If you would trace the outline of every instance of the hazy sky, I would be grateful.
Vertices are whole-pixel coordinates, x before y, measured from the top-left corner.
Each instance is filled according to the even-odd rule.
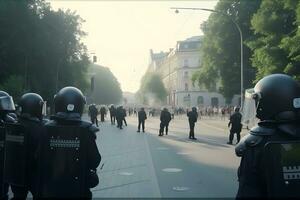
[[[203,11],[182,11],[178,14],[174,14],[174,10],[170,10],[170,7],[197,7],[213,9],[217,2],[213,0],[191,1],[102,1],[98,0],[90,1],[83,0],[79,1],[61,0],[51,1],[51,7],[56,10],[58,8],[74,10],[86,21],[81,28],[89,34],[82,40],[87,46],[90,53],[95,53],[98,58],[98,64],[109,67],[119,81],[123,91],[136,92],[139,87],[141,77],[145,72],[149,63],[149,50],[152,49],[156,52],[165,51],[175,46],[176,41],[183,40],[189,37],[202,34],[200,28],[200,24],[207,19],[210,13]]]

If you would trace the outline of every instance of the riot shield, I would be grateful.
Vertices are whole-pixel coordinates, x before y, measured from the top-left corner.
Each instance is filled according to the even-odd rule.
[[[6,131],[5,146],[5,151],[4,174],[4,178],[5,182],[9,183],[16,186],[26,186],[27,184],[27,164],[28,158],[27,160],[28,150],[28,135],[26,131],[25,127],[19,124],[6,124],[5,127]]]
[[[266,169],[268,193],[269,197],[300,197],[300,189],[299,191],[300,185],[300,141],[287,141],[285,142],[271,142],[266,144],[264,150],[264,159],[266,163],[267,168]]]
[[[87,147],[87,130],[78,126],[48,126],[46,128],[46,134],[43,140],[41,148],[39,173],[40,175],[40,182],[38,185],[38,196],[42,198],[75,198],[84,197],[86,185],[86,169]]]

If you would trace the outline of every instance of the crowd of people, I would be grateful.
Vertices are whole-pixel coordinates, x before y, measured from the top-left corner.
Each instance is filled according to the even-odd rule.
[[[121,106],[110,105],[109,109],[102,105],[99,111],[95,104],[88,106],[92,124],[81,119],[86,101],[81,91],[74,87],[64,87],[54,96],[54,107],[55,113],[47,120],[42,113],[44,101],[40,95],[35,93],[26,93],[21,97],[16,110],[12,97],[4,91],[0,91],[0,199],[8,199],[9,186],[13,194],[13,199],[26,199],[29,191],[35,199],[44,198],[92,198],[92,194],[90,189],[98,185],[99,181],[97,169],[100,164],[101,158],[96,142],[96,134],[99,130],[97,116],[100,112],[100,119],[103,123],[108,110],[109,111],[112,125],[117,121],[117,127],[122,129],[123,122],[127,125],[126,118],[126,110]],[[236,198],[255,197],[300,197],[299,189],[300,183],[299,172],[300,104],[300,84],[290,77],[282,74],[274,74],[263,78],[256,85],[252,96],[256,106],[256,116],[261,121],[240,141],[240,134],[242,126],[241,121],[242,116],[238,107],[226,112],[231,113],[227,127],[231,127],[228,144],[232,144],[234,134],[236,134],[238,144],[235,148],[236,155],[241,158],[238,174],[239,187]],[[169,124],[172,119],[172,115],[168,108],[163,108],[160,113],[160,119],[159,136],[168,135]],[[187,115],[190,128],[189,139],[195,139],[194,130],[200,111],[195,106],[190,110],[181,111]],[[136,114],[138,118],[138,132],[145,131],[145,122],[148,118],[144,107],[138,109],[131,108],[131,114]]]

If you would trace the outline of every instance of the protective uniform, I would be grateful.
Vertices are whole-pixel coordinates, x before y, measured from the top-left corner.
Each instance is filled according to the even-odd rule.
[[[106,116],[106,109],[103,105],[100,109],[101,121],[102,122],[104,122],[105,114]]]
[[[244,137],[235,149],[237,156],[241,157],[241,162],[238,171],[239,188],[236,198],[255,197],[277,197],[281,198],[286,197],[300,197],[300,166],[300,158],[299,154],[300,148],[300,119],[299,115],[300,111],[300,85],[289,76],[281,74],[274,74],[265,77],[258,82],[254,89],[255,92],[253,96],[257,106],[256,115],[260,120],[257,126],[251,129],[250,134]]]
[[[8,114],[15,111],[14,103],[12,97],[7,93],[3,91],[0,91],[0,199],[8,199],[8,190],[9,186],[4,180],[4,175],[5,145],[5,138],[7,127],[8,122],[9,124],[16,123],[16,119],[12,117],[12,116]]]
[[[116,115],[117,125],[118,128],[123,129],[122,126],[123,126],[123,122],[125,118],[126,114],[126,112],[124,112],[123,106],[119,106],[116,111]]]
[[[41,139],[43,136],[43,125],[47,120],[43,120],[42,113],[43,105],[44,101],[40,95],[33,93],[27,93],[22,96],[19,103],[20,115],[18,119],[18,123],[13,124],[9,124],[6,136],[5,173],[5,180],[10,184],[15,199],[26,199],[29,190],[35,198],[36,195],[38,180],[37,181],[38,161],[38,149]]]
[[[189,122],[190,130],[189,135],[189,139],[196,139],[194,135],[194,131],[195,123],[197,122],[198,116],[197,110],[195,106],[194,108],[193,106],[192,111],[187,112],[187,114]]]
[[[239,111],[239,107],[237,107],[233,110],[235,110],[235,113],[230,116],[230,120],[228,124],[228,128],[229,127],[231,126],[229,138],[229,142],[226,143],[228,144],[232,144],[233,139],[235,133],[237,136],[237,143],[239,143],[240,139],[240,133],[242,129],[241,118],[242,120],[242,115]]]
[[[145,121],[147,118],[146,111],[145,113],[144,108],[140,108],[142,109],[138,112],[138,131],[136,132],[140,132],[140,129],[142,125],[142,131],[145,132]]]
[[[90,123],[81,120],[81,116],[83,112],[84,105],[86,101],[81,91],[73,87],[65,87],[56,94],[54,99],[55,107],[55,115],[51,117],[51,121],[45,124],[45,134],[42,141],[41,148],[39,156],[40,160],[39,162],[40,182],[38,190],[38,197],[45,198],[91,198],[92,196],[90,189],[98,184],[98,177],[96,171],[96,169],[100,163],[101,157],[96,144],[96,133],[99,129],[94,126]]]
[[[96,124],[97,128],[98,126],[98,120],[97,118],[98,112],[97,108],[95,104],[91,104],[89,107],[89,113],[91,120],[92,124]]]
[[[116,109],[113,104],[112,106],[111,104],[111,107],[109,109],[110,112],[111,124],[114,125],[116,120]]]
[[[164,127],[166,131],[166,135],[168,135],[168,130],[169,122],[170,122],[172,118],[171,119],[171,114],[168,110],[167,108],[164,108],[161,113],[160,118],[160,122],[161,120],[160,125],[159,136],[163,136],[164,129]]]

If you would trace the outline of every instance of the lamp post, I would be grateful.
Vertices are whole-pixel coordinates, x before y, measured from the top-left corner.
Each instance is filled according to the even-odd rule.
[[[212,12],[217,13],[229,18],[233,23],[236,27],[239,33],[240,37],[240,47],[241,51],[240,60],[241,77],[241,87],[240,91],[241,95],[241,107],[243,107],[243,94],[244,88],[243,81],[244,83],[243,70],[243,35],[240,27],[230,16],[225,13],[211,9],[199,8],[195,8],[177,7],[172,7],[169,9],[175,9],[175,12],[176,14],[179,13],[179,10],[199,10]]]

